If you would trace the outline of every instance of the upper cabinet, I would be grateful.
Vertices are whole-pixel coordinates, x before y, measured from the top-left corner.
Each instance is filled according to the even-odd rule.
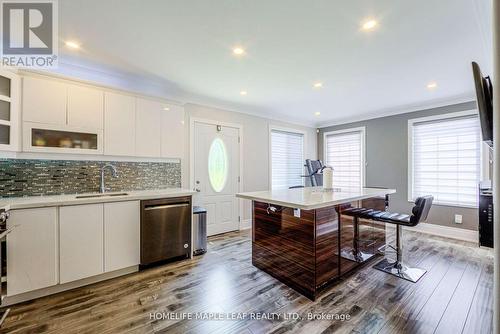
[[[135,156],[135,128],[136,122],[135,97],[121,94],[105,92],[104,133],[104,155],[129,156]]]
[[[185,117],[184,108],[180,106],[170,105],[165,107],[161,114],[161,157],[166,158],[184,158],[184,138],[186,133],[185,130]]]
[[[67,125],[73,127],[92,129],[103,129],[103,91],[89,87],[64,83],[56,80],[28,77],[23,78],[23,121],[57,125]]]
[[[53,78],[27,75],[23,79],[23,120],[22,127],[23,150],[29,152],[61,153],[72,154],[102,154],[110,156],[118,156],[179,159],[185,156],[185,115],[183,107],[153,99],[140,97],[96,87]],[[2,118],[4,113],[1,106],[2,95],[0,91],[0,145],[2,138]],[[0,90],[3,84],[0,76]]]
[[[144,157],[161,157],[161,114],[163,110],[163,105],[159,102],[140,98],[136,98],[136,155]]]
[[[69,126],[93,129],[103,129],[103,110],[104,106],[103,97],[103,91],[97,89],[75,85],[67,85],[67,123]]]
[[[58,125],[65,125],[67,121],[66,110],[66,106],[67,86],[59,81],[28,77],[23,77],[23,121],[27,121]]]
[[[102,136],[103,124],[104,94],[102,90],[87,86],[72,84],[57,80],[26,76],[23,80],[23,150],[31,152],[64,153],[93,154],[102,154],[103,150]]]
[[[14,151],[18,150],[19,138],[19,92],[20,90],[19,77],[15,74],[9,71],[0,71],[0,150]]]

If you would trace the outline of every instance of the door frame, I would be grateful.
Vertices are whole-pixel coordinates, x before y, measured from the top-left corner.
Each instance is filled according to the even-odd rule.
[[[207,119],[195,117],[190,117],[189,138],[189,181],[190,189],[195,190],[194,183],[194,139],[195,123],[200,123],[217,126],[218,125],[235,128],[238,129],[239,137],[239,175],[238,192],[242,192],[243,178],[243,126],[237,123],[223,122]],[[243,223],[243,219],[242,215],[243,211],[243,200],[236,198],[238,201],[238,227],[240,231]]]

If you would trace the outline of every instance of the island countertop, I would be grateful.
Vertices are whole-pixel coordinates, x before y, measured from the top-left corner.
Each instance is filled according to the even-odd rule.
[[[311,210],[370,198],[390,194],[396,193],[396,189],[376,188],[342,189],[337,189],[325,191],[322,187],[307,187],[303,188],[286,189],[263,191],[239,193],[235,195],[239,198],[251,200],[305,210]]]

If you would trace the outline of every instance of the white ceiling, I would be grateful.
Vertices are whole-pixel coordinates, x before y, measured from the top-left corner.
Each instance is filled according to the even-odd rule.
[[[489,8],[484,0],[314,0],[216,0],[147,0],[59,0],[60,40],[60,62],[124,73],[161,85],[165,97],[216,106],[311,125],[317,125],[401,112],[432,105],[471,100],[473,96],[470,62],[475,60],[482,64],[484,73],[491,65]],[[360,25],[367,18],[375,18],[380,24],[373,32],[361,31]],[[78,40],[83,48],[78,51],[67,50],[63,44],[64,40]],[[242,57],[235,57],[230,50],[237,45],[243,46],[248,53]],[[437,82],[438,88],[431,91],[425,87],[431,81]],[[312,84],[318,80],[324,83],[323,89],[313,89]],[[241,89],[249,92],[247,96],[240,96]]]

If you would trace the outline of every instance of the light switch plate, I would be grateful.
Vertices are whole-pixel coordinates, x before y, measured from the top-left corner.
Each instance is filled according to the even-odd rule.
[[[294,209],[294,217],[300,218],[301,214],[301,210],[299,209]]]
[[[455,214],[455,218],[454,223],[457,224],[462,224],[462,216],[463,215]]]

